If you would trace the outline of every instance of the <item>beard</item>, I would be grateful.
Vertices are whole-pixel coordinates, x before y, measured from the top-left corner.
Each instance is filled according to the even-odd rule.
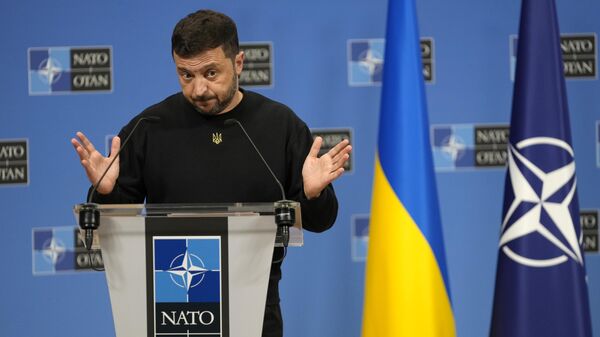
[[[206,115],[217,115],[221,113],[226,109],[233,99],[235,95],[238,90],[238,78],[234,71],[230,87],[228,89],[225,96],[222,99],[215,95],[208,96],[208,95],[196,97],[193,98],[193,103],[199,102],[202,103],[213,99],[217,100],[215,104],[212,108],[208,110],[204,110],[199,107],[195,104],[193,104],[194,108],[199,112]]]

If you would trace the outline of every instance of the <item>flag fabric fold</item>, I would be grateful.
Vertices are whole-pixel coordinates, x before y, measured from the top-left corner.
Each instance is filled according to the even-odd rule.
[[[592,337],[591,326],[577,195],[574,156],[571,140],[569,117],[556,10],[554,0],[523,0],[522,5],[517,51],[517,60],[508,151],[508,167],[505,186],[503,215],[501,227],[494,299],[490,336],[495,337],[566,336],[573,337]]]
[[[429,135],[429,131],[416,11],[414,0],[389,0],[388,11],[378,144],[376,153],[367,260],[362,337],[440,336],[455,336],[454,320],[451,305],[447,270]]]

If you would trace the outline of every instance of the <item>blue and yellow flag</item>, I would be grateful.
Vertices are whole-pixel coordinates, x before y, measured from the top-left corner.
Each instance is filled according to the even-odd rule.
[[[503,220],[501,226],[494,302],[490,336],[495,337],[563,336],[576,337],[592,337],[581,229],[579,219],[574,153],[571,143],[570,127],[558,23],[554,0],[523,0],[517,52],[517,61],[508,152],[508,168],[505,186]]]
[[[362,337],[456,336],[449,292],[449,287],[430,143],[416,11],[414,0],[389,0],[385,54],[378,142],[376,157],[367,260],[364,311]]]

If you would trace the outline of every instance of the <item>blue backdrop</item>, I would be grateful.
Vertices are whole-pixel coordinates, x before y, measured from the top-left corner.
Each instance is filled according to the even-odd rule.
[[[89,183],[68,140],[79,130],[84,131],[98,147],[103,149],[107,138],[143,109],[179,89],[170,51],[170,36],[174,25],[182,16],[203,7],[228,13],[237,23],[241,43],[268,43],[271,47],[272,85],[247,87],[287,104],[313,128],[350,132],[354,146],[352,170],[335,183],[341,207],[336,225],[326,233],[305,235],[305,248],[291,250],[285,263],[281,292],[286,336],[356,337],[360,335],[364,274],[365,215],[369,213],[380,91],[377,78],[387,5],[385,0],[284,2],[271,0],[237,1],[28,1],[0,3],[0,62],[5,75],[1,82],[0,143],[5,152],[0,152],[0,263],[5,267],[0,288],[0,336],[114,336],[105,274],[86,271],[61,271],[57,263],[69,248],[69,227],[75,225],[71,206],[83,201]],[[517,35],[520,1],[417,0],[421,36],[432,42],[432,79],[426,87],[432,130],[445,126],[468,130],[487,125],[508,126],[513,84],[511,77],[511,35]],[[437,177],[454,312],[459,336],[485,336],[489,331],[505,171],[503,167],[442,167],[439,163]],[[598,121],[600,117],[600,85],[595,74],[566,79],[577,165],[580,207],[583,211],[600,209],[598,153]],[[109,91],[90,92],[53,90],[40,95],[39,85],[50,78],[38,69],[67,69],[70,64],[30,66],[32,51],[47,50],[61,54],[81,48],[111,48],[111,87]],[[561,34],[591,36],[595,42],[600,26],[600,4],[593,1],[557,1]],[[595,253],[586,254],[595,337],[600,335],[600,260]],[[63,238],[61,249],[48,250],[42,238]],[[597,64],[597,44],[592,52],[580,51]],[[359,51],[366,45],[371,48],[370,58]],[[12,157],[7,154],[11,145],[18,145]]]

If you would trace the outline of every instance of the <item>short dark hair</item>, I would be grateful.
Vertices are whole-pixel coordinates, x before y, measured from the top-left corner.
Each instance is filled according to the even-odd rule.
[[[200,10],[190,14],[178,22],[174,29],[172,36],[172,52],[183,58],[193,57],[205,51],[222,46],[225,55],[233,60],[239,52],[239,44],[236,25],[232,19],[224,14],[210,10]]]

